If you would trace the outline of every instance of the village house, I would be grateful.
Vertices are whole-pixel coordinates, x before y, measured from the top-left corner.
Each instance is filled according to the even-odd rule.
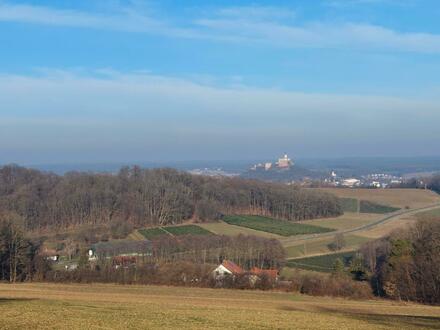
[[[137,261],[135,256],[116,256],[112,258],[112,265],[115,269],[124,268],[128,268],[136,266]]]
[[[246,273],[245,272],[241,267],[232,262],[228,260],[223,260],[223,261],[218,267],[214,269],[212,273],[214,278],[217,279],[221,279],[225,277],[226,276],[234,276],[242,274]]]
[[[255,267],[253,267],[250,271],[251,274],[259,277],[263,276],[267,276],[267,278],[273,281],[277,281],[278,279],[278,270],[276,269],[263,269]]]
[[[59,261],[59,257],[60,257],[56,250],[47,248],[43,248],[40,252],[39,255],[45,259],[49,261],[51,261],[55,262]]]
[[[272,282],[278,281],[278,269],[263,269],[256,267],[251,268],[251,270],[247,271],[242,268],[234,263],[228,260],[223,260],[223,262],[213,270],[212,275],[217,280],[221,280],[227,276],[234,277],[238,275],[244,275],[248,277],[249,281],[252,286],[260,279],[263,277],[265,277]]]

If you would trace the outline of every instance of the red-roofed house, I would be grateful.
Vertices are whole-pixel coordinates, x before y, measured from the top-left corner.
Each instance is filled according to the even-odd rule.
[[[265,275],[266,276],[270,279],[275,281],[278,277],[278,270],[274,269],[262,269],[257,267],[253,267],[250,271],[250,273],[254,275],[259,276]]]
[[[215,269],[213,270],[213,274],[215,278],[219,278],[223,277],[227,275],[232,275],[230,276],[236,275],[243,274],[245,271],[239,266],[232,262],[228,260],[224,260],[221,265],[220,265]]]

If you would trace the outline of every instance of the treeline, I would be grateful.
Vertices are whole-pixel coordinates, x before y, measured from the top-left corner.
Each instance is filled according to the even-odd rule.
[[[438,218],[420,220],[411,228],[395,232],[387,238],[367,243],[361,250],[367,272],[371,274],[371,283],[376,294],[380,296],[386,296],[395,299],[433,304],[440,304],[440,222]]]
[[[23,229],[16,223],[20,220],[15,219],[11,216],[7,216],[0,215],[0,281],[7,281],[11,282],[36,280],[44,278],[45,274],[50,270],[50,265],[43,257],[39,256],[39,250],[42,242],[38,241],[33,241],[25,237]]]
[[[393,186],[399,188],[415,188],[424,189],[426,188],[436,192],[440,194],[440,175],[435,175],[433,176],[420,179],[414,178],[407,180],[402,183],[398,185]]]
[[[168,236],[162,236],[153,241],[151,260],[155,263],[184,262],[190,262],[200,264],[218,264],[224,259],[232,261],[245,269],[250,269],[254,267],[269,269],[280,269],[284,264],[286,254],[284,249],[278,240],[246,235],[228,236],[213,235],[199,236],[195,239],[194,235],[187,235],[176,237]]]
[[[177,224],[189,219],[196,219],[202,221],[217,219],[224,214],[242,213],[272,216],[289,220],[304,220],[313,218],[337,216],[343,213],[338,199],[332,195],[304,190],[290,186],[233,178],[213,178],[196,176],[170,169],[142,169],[138,167],[124,167],[116,174],[70,173],[60,176],[12,165],[0,168],[0,212],[14,212],[23,218],[26,229],[63,228],[81,225],[109,224],[116,221],[124,221],[136,226],[144,226]]]
[[[305,294],[314,296],[341,297],[356,299],[370,299],[374,296],[368,283],[354,281],[350,278],[327,274],[295,272],[287,278],[276,280],[265,275],[260,275],[256,280],[249,272],[233,276],[227,276],[220,281],[211,276],[216,264],[199,264],[186,261],[179,262],[160,264],[146,264],[140,267],[123,268],[115,269],[109,266],[96,269],[82,268],[72,271],[50,271],[46,273],[45,281],[64,283],[109,283],[147,285],[166,285],[219,288],[246,289],[275,290]]]

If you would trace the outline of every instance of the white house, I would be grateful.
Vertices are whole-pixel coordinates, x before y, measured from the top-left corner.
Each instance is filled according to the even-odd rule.
[[[360,180],[353,178],[349,178],[351,179],[346,179],[342,181],[342,185],[348,187],[352,187],[359,186],[360,184]]]
[[[244,271],[241,267],[230,261],[226,260],[224,260],[218,267],[214,269],[212,273],[215,278],[221,278],[225,276],[231,276],[244,273]]]

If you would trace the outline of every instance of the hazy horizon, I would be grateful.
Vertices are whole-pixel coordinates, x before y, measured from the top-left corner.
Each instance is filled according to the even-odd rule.
[[[160,162],[202,160],[241,160],[272,159],[285,152],[295,157],[306,158],[440,156],[440,108],[440,3],[432,0],[380,0],[262,1],[206,1],[194,0],[178,3],[171,1],[16,1],[0,1],[0,114],[0,163],[39,164]]]

